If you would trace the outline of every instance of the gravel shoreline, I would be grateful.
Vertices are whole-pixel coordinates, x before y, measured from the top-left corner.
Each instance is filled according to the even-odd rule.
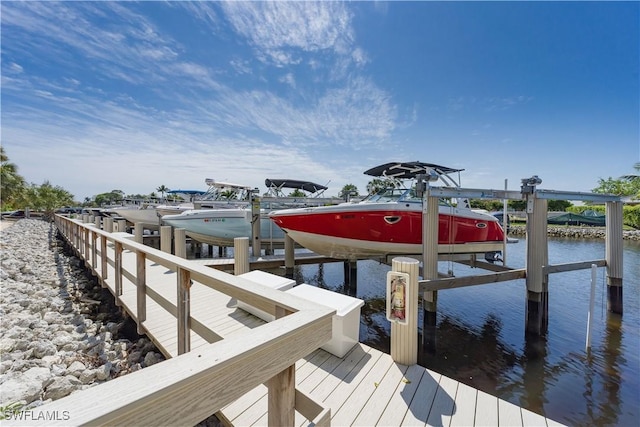
[[[138,336],[133,322],[124,318],[108,290],[103,290],[94,278],[87,274],[81,263],[58,237],[56,227],[51,223],[35,219],[24,219],[3,228],[0,239],[1,259],[0,278],[2,285],[0,296],[0,314],[2,318],[0,334],[0,407],[16,402],[29,409],[131,372],[164,360],[163,356],[148,338]]]
[[[605,239],[606,236],[605,229],[601,227],[547,227],[548,236],[555,237],[589,239]],[[526,225],[515,225],[511,224],[509,228],[509,234],[515,236],[526,236]],[[640,241],[640,230],[623,230],[623,239],[626,240]]]

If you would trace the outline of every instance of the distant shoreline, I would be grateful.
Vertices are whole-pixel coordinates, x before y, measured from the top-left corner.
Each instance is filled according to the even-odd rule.
[[[548,236],[556,237],[571,238],[605,239],[606,236],[605,227],[579,227],[571,226],[563,227],[559,226],[557,227],[548,227]],[[511,224],[509,227],[509,234],[516,236],[526,236],[526,225],[515,225]],[[623,239],[626,240],[640,241],[640,230],[623,230]]]

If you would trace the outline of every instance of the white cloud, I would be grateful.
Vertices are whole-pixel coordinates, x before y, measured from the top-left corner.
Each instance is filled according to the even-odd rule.
[[[342,55],[350,51],[353,40],[351,25],[351,15],[343,2],[309,2],[305,1],[291,2],[238,2],[232,1],[221,3],[226,17],[238,33],[246,37],[255,48],[265,52],[265,57],[277,64],[283,65],[297,60],[295,56],[282,53],[289,48],[307,52],[329,50]]]

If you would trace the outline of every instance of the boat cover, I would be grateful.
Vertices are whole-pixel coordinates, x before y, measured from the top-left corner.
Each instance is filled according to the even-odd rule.
[[[322,185],[307,181],[296,180],[286,179],[266,179],[265,184],[268,188],[275,187],[279,189],[284,188],[300,189],[308,192],[313,193],[325,190],[329,188],[323,185]]]
[[[463,171],[465,169],[456,169],[444,166],[416,161],[417,162],[391,162],[370,169],[364,172],[365,174],[377,177],[389,177],[401,179],[411,179],[416,178],[417,175],[426,173],[430,171],[434,171],[439,175],[445,175],[450,173]]]

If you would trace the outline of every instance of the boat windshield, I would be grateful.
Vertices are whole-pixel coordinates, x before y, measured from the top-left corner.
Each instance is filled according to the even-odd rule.
[[[366,200],[368,202],[375,202],[379,203],[384,202],[395,202],[399,201],[420,202],[421,198],[417,197],[414,189],[398,188],[386,188],[374,194],[369,196]]]
[[[375,194],[369,196],[363,201],[372,203],[397,202],[403,202],[422,203],[422,198],[416,194],[415,187],[409,189],[403,188],[387,188],[382,190]],[[444,206],[453,207],[451,199],[439,198],[439,205]]]

